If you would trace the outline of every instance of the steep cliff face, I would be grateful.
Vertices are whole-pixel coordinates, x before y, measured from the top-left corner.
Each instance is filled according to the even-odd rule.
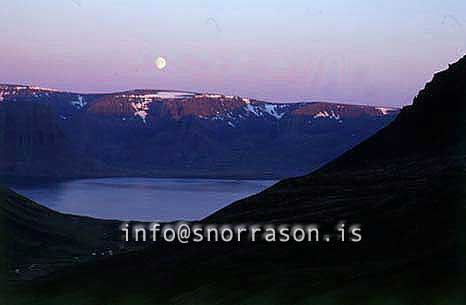
[[[48,175],[62,177],[91,176],[165,176],[275,178],[301,175],[332,159],[369,136],[392,120],[399,111],[395,109],[365,106],[324,103],[274,103],[218,94],[203,94],[178,91],[138,90],[108,94],[76,94],[35,87],[8,85],[0,85],[0,105],[4,105],[4,113],[12,123],[1,123],[9,125],[3,138],[6,144],[2,152],[3,174],[16,175],[23,172],[33,175]],[[26,169],[31,164],[20,160],[37,158],[39,164],[47,165],[46,159],[51,156],[60,159],[72,159],[60,153],[65,145],[69,154],[80,157],[69,163],[75,167],[65,166],[66,162],[48,162],[48,170]],[[26,141],[22,152],[18,141]],[[43,144],[37,143],[44,137]]]
[[[321,119],[333,120],[343,123],[344,119],[359,118],[374,118],[398,114],[398,109],[394,108],[317,102],[309,103],[273,103],[234,96],[227,96],[219,94],[204,94],[173,91],[141,90],[135,90],[106,96],[96,100],[90,104],[88,111],[95,114],[112,115],[129,119],[134,116],[138,117],[146,123],[163,118],[167,119],[180,120],[187,117],[194,117],[200,119],[214,121],[223,121],[224,125],[232,128],[241,123],[252,119],[262,121],[268,121],[279,122],[282,118],[298,116],[306,116],[309,123]]]
[[[65,137],[58,124],[56,113],[49,107],[45,105],[25,102],[18,103],[4,103],[0,104],[0,140],[2,143],[1,148],[0,169],[4,172],[9,172],[17,174],[26,174],[31,170],[39,171],[46,176],[58,171],[68,162],[69,154]]]

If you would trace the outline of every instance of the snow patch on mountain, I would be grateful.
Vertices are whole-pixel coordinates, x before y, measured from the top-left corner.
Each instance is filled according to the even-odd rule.
[[[330,113],[326,111],[321,111],[317,113],[313,116],[315,119],[322,118],[333,119],[338,120],[340,119],[340,115],[335,113],[332,109],[330,112]]]
[[[61,92],[58,90],[49,88],[34,86],[30,86],[12,85],[2,85],[1,84],[0,89],[5,90],[7,90],[11,92],[26,90],[36,91],[53,92]]]
[[[148,115],[148,113],[150,101],[143,100],[142,102],[132,102],[131,105],[135,111],[134,114],[134,116],[139,116],[142,120],[145,124],[146,123],[146,119]]]
[[[376,107],[376,109],[380,111],[383,115],[387,115],[393,112],[398,110],[399,109],[384,107]]]
[[[245,107],[246,111],[253,113],[254,115],[258,117],[262,115],[263,115],[260,111],[259,107],[258,106],[250,105],[252,104],[247,104]]]
[[[160,91],[156,94],[157,98],[165,99],[169,99],[188,98],[194,96],[194,94],[192,93],[181,92],[173,91]]]
[[[85,102],[83,96],[79,95],[78,97],[77,95],[77,100],[71,102],[72,105],[78,109],[81,109],[87,105],[87,102]]]
[[[147,124],[146,118],[148,115],[147,111],[141,110],[134,112],[135,117],[136,116],[139,116],[145,124],[146,122]]]
[[[289,105],[271,104],[252,104],[248,103],[244,108],[247,112],[249,112],[253,114],[257,117],[261,117],[265,115],[268,115],[273,117],[278,120],[282,118],[285,115],[287,106]]]
[[[124,94],[120,96],[124,98],[135,99],[140,99],[150,101],[148,100],[159,99],[177,99],[190,98],[194,96],[196,94],[192,93],[173,91],[157,91],[156,93],[140,94]]]
[[[56,92],[61,92],[58,90],[49,88],[33,86],[30,86],[25,88],[28,89],[38,91]],[[24,88],[23,86],[22,88]]]
[[[264,107],[266,112],[277,119],[281,119],[285,113],[286,112],[279,113],[279,110],[284,107],[279,107],[283,105],[271,104],[265,104]]]
[[[0,102],[10,99],[16,99],[18,96],[29,95],[35,98],[40,98],[44,96],[48,96],[53,93],[61,93],[60,91],[53,89],[41,87],[33,86],[8,85],[7,85],[0,85]]]
[[[214,94],[204,93],[206,94],[200,94],[195,96],[198,98],[210,98],[215,99],[224,98],[226,97],[220,94]]]

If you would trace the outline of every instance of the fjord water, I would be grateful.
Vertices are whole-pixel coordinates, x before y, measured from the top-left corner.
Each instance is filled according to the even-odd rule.
[[[107,178],[103,179],[88,179],[49,183],[14,184],[10,186],[17,192],[33,200],[54,210],[65,213],[88,216],[105,219],[153,221],[193,220],[198,220],[227,205],[237,200],[259,192],[272,185],[275,181],[269,180],[224,180],[202,179],[163,179],[141,178]]]

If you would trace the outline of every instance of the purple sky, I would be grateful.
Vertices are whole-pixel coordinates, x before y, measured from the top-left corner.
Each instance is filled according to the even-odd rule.
[[[185,0],[159,1],[152,0],[110,1],[71,0],[67,1],[42,0],[34,1],[21,0],[3,2],[0,11],[0,82],[36,85],[81,92],[105,92],[137,88],[174,89],[245,96],[275,101],[323,100],[350,103],[399,106],[411,103],[413,97],[434,72],[445,68],[449,62],[455,61],[466,52],[466,1],[402,0],[381,1],[373,0],[301,0],[281,1],[277,0],[233,1]],[[163,72],[156,69],[154,63],[157,56],[163,56],[169,63]]]

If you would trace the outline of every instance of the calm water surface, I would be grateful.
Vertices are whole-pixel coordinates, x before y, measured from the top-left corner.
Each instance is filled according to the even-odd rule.
[[[104,179],[90,179],[69,181],[65,182],[21,185],[16,184],[10,186],[17,192],[45,206],[61,212],[107,219],[154,221],[189,220],[196,220],[204,217],[234,201],[259,192],[272,185],[276,181],[266,180],[221,180],[199,179],[158,179],[136,178],[108,178]]]

